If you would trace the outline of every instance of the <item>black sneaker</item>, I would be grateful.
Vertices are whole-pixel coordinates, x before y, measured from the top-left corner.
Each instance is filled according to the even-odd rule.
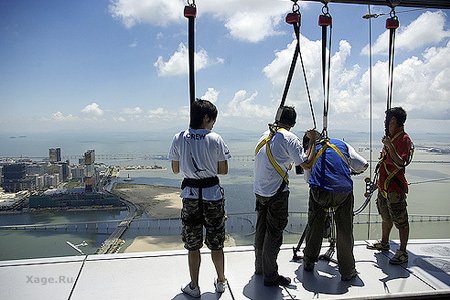
[[[356,277],[358,274],[359,273],[355,270],[353,270],[350,274],[346,275],[341,275],[341,281],[349,281]]]
[[[291,283],[291,279],[289,277],[285,277],[281,275],[279,275],[275,281],[271,282],[264,281],[264,285],[267,286],[287,286]]]
[[[310,272],[314,270],[315,263],[313,262],[309,262],[304,260],[303,263],[303,267],[305,271]]]

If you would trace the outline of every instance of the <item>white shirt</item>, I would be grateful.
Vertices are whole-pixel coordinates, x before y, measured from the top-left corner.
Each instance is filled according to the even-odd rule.
[[[287,172],[289,167],[292,163],[296,166],[307,160],[307,157],[303,150],[302,145],[298,137],[293,133],[287,130],[281,130],[275,134],[270,143],[270,149],[274,159],[284,172],[285,174]],[[268,197],[275,195],[283,180],[271,163],[267,155],[266,146],[263,146],[255,156],[254,181],[253,192],[261,196]],[[270,131],[268,129],[261,137],[258,142],[257,145],[269,135]],[[287,190],[288,186],[284,189]]]
[[[168,156],[169,160],[180,161],[180,173],[184,178],[199,179],[217,176],[218,162],[228,160],[231,156],[229,150],[220,135],[207,129],[188,129],[175,135]],[[221,186],[217,185],[212,187],[202,189],[202,198],[205,200],[219,200],[223,198],[223,192]],[[186,198],[198,199],[199,193],[199,188],[185,187],[180,196]]]

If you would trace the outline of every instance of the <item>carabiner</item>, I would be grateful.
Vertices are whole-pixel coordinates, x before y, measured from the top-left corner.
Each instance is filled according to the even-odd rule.
[[[389,13],[391,18],[395,18],[396,19],[397,18],[395,10],[395,7],[392,7],[390,13]]]
[[[292,9],[292,12],[299,14],[300,7],[299,6],[297,3],[297,0],[293,1],[295,0],[291,0],[294,2]]]

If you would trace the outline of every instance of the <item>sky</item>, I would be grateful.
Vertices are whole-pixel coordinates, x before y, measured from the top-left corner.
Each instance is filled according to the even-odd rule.
[[[65,0],[1,0],[0,8],[0,134],[26,134],[32,132],[76,131],[105,132],[146,132],[166,130],[175,132],[188,127],[189,95],[187,47],[187,19],[182,15],[186,1],[172,0]],[[285,23],[284,18],[292,9],[292,2],[287,0],[196,0],[197,12],[195,37],[196,97],[212,101],[220,111],[214,130],[238,130],[263,131],[274,118],[280,102],[295,46],[292,26]],[[385,23],[390,11],[389,7],[371,6],[371,12],[382,15],[369,21],[361,17],[368,12],[369,6],[329,3],[329,12],[333,18],[328,130],[370,131],[369,54],[369,22],[372,34],[372,122],[374,130],[382,131],[387,92],[388,70],[388,38]],[[392,106],[403,106],[408,113],[407,130],[425,133],[450,133],[450,35],[448,10],[397,7],[396,11],[400,24],[396,37],[394,77]],[[302,16],[300,45],[318,129],[322,129],[323,94],[321,68],[321,30],[317,23],[323,4],[300,1],[300,12]],[[312,127],[313,123],[300,62],[298,62],[286,102],[296,108],[298,114],[296,130],[301,131]]]

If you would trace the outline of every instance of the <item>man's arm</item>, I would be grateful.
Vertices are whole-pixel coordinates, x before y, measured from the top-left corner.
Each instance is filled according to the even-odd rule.
[[[308,130],[307,132],[307,136],[309,139],[308,148],[306,152],[307,156],[307,160],[302,163],[301,166],[302,168],[306,169],[310,169],[313,161],[316,154],[316,150],[315,143],[317,138],[316,135],[316,131],[314,130]]]
[[[228,173],[228,164],[227,160],[223,161],[219,161],[218,164],[218,174],[223,175],[229,174]]]
[[[178,174],[180,170],[179,169],[179,161],[172,160],[171,163],[171,167],[174,174]]]
[[[384,137],[382,141],[385,146],[386,151],[387,149],[388,154],[392,159],[394,163],[395,163],[397,167],[402,168],[406,165],[405,164],[404,160],[400,157],[392,143],[391,139],[388,137]]]

